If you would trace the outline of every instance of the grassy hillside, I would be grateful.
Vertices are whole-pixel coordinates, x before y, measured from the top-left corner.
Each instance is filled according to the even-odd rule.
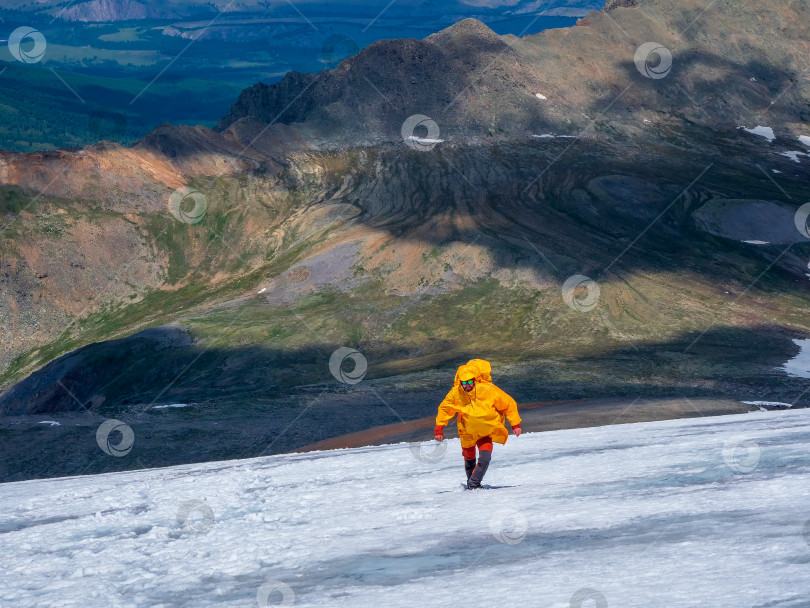
[[[59,69],[55,73],[47,68],[0,61],[3,86],[0,90],[0,149],[22,151],[48,150],[56,147],[83,146],[103,139],[129,145],[162,122],[179,124],[212,124],[230,105],[245,83],[241,81],[224,81],[206,80],[194,77],[174,78],[156,82],[134,105],[129,104],[148,83],[136,74],[126,77],[90,75]],[[186,103],[193,98],[195,103]]]
[[[617,390],[656,377],[652,384],[677,388],[750,373],[735,354],[728,367],[713,360],[712,342],[733,349],[752,349],[750,365],[760,370],[761,359],[786,358],[794,348],[789,338],[810,331],[803,312],[808,288],[802,271],[810,244],[753,245],[708,234],[691,218],[710,198],[774,198],[774,186],[764,174],[746,172],[746,160],[725,157],[697,183],[685,190],[706,158],[688,160],[679,176],[670,170],[679,160],[675,150],[669,162],[644,164],[607,156],[610,147],[586,147],[570,154],[569,165],[530,197],[516,201],[514,190],[531,180],[532,168],[549,151],[541,145],[509,146],[502,149],[457,148],[429,161],[418,153],[374,149],[316,155],[272,177],[258,175],[196,180],[191,184],[207,195],[208,209],[201,224],[183,225],[168,213],[140,214],[137,220],[113,212],[101,213],[73,201],[67,214],[45,211],[46,200],[15,242],[61,240],[80,227],[79,219],[100,229],[123,221],[135,229],[160,269],[159,287],[145,288],[116,276],[87,313],[68,318],[68,328],[47,343],[21,353],[2,373],[5,386],[61,355],[88,344],[128,335],[142,328],[175,322],[188,330],[195,343],[175,350],[141,354],[144,366],[162,372],[193,360],[192,379],[173,385],[168,399],[202,400],[215,384],[238,393],[266,380],[281,392],[324,378],[324,360],[337,346],[350,345],[362,351],[370,362],[369,378],[430,368],[480,352],[504,362],[575,358],[588,369],[585,391],[612,389],[595,371],[608,364]],[[106,404],[131,402],[131,392],[154,399],[167,379],[137,370],[129,381],[115,365],[93,364],[95,346],[83,350],[84,367],[97,368],[83,394],[117,377],[107,389]],[[593,277],[601,289],[597,307],[587,311],[574,310],[563,301],[562,284],[577,272]],[[620,175],[633,176],[636,188],[649,188],[643,214],[614,190]],[[570,369],[551,366],[543,381],[561,386],[568,384]],[[458,171],[473,173],[485,164],[490,175],[482,185],[454,178]],[[650,349],[666,351],[664,373],[650,373]],[[802,181],[782,175],[780,185],[798,198]],[[47,408],[73,408],[70,396],[62,395]],[[600,361],[600,353],[623,352],[619,361]],[[429,199],[420,200],[427,183],[434,184]],[[699,337],[698,346],[684,353],[692,337]],[[304,365],[291,352],[308,353]],[[22,258],[10,240],[8,254]]]

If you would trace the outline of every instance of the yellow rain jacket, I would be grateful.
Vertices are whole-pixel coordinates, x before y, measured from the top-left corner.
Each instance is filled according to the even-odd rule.
[[[453,387],[439,406],[436,421],[436,426],[445,426],[456,413],[458,413],[457,425],[462,448],[473,447],[478,439],[488,436],[495,442],[505,444],[509,433],[503,424],[505,416],[513,427],[520,424],[521,419],[514,399],[492,383],[490,362],[480,359],[474,359],[458,368]],[[469,393],[465,392],[461,385],[461,380],[466,380],[472,377],[475,379],[475,388]]]

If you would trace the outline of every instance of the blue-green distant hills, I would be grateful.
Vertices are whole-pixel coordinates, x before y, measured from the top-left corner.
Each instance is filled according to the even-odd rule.
[[[36,4],[8,2],[0,23],[0,150],[33,151],[88,144],[103,139],[129,145],[161,123],[213,125],[227,112],[241,90],[256,83],[274,83],[289,71],[316,72],[335,67],[340,61],[379,39],[423,38],[469,16],[478,17],[498,33],[521,35],[573,24],[578,16],[600,7],[601,1],[519,2],[510,7],[498,2],[385,2],[377,0],[367,3],[345,2],[240,2],[237,9],[222,3],[93,0],[89,2],[48,2]],[[39,60],[29,64],[14,58],[8,46],[9,35],[20,26],[39,31],[48,45]],[[23,40],[22,49],[34,47],[32,37]]]

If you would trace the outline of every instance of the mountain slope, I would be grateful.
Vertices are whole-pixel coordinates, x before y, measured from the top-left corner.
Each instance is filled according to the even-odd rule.
[[[258,84],[244,91],[230,113],[219,122],[220,130],[245,117],[295,124],[320,146],[400,141],[400,127],[407,116],[418,113],[432,117],[448,140],[524,137],[545,132],[577,135],[588,126],[595,114],[626,138],[642,139],[653,128],[680,129],[693,123],[713,129],[733,129],[765,114],[779,123],[778,134],[793,134],[810,116],[806,100],[810,97],[810,86],[802,76],[806,67],[808,7],[801,3],[715,3],[643,1],[634,6],[591,12],[574,27],[554,29],[521,38],[496,35],[480,22],[469,18],[423,40],[379,41],[343,62],[334,70],[316,75],[291,73],[275,85]],[[664,78],[645,78],[634,63],[637,47],[651,39],[664,46],[672,56],[672,69]],[[646,57],[650,67],[660,61],[656,54]]]
[[[22,608],[63,603],[86,606],[279,606],[452,606],[462,597],[469,606],[489,606],[495,593],[503,606],[607,605],[640,608],[661,604],[675,608],[696,606],[803,606],[809,601],[807,490],[810,474],[806,445],[810,437],[810,409],[527,434],[496,447],[485,481],[492,489],[469,492],[462,489],[463,467],[458,440],[287,455],[104,475],[0,484],[0,507],[6,513],[2,549],[7,575],[0,580],[0,602]]]
[[[291,75],[276,87],[248,89],[218,130],[164,125],[129,149],[106,144],[34,155],[2,154],[4,228],[0,264],[0,316],[3,322],[0,412],[18,414],[89,410],[107,417],[143,416],[155,403],[194,402],[210,407],[212,426],[224,412],[253,408],[262,400],[293,413],[314,388],[338,391],[327,363],[336,348],[349,345],[365,354],[369,380],[428,370],[401,403],[396,381],[390,387],[398,407],[382,409],[371,390],[354,420],[380,424],[427,415],[427,399],[456,364],[476,355],[490,358],[527,401],[610,394],[706,394],[796,401],[806,396],[798,380],[774,369],[798,351],[792,339],[810,334],[806,316],[808,240],[793,222],[807,191],[807,159],[785,156],[801,146],[807,84],[794,75],[806,25],[800,5],[667,4],[652,1],[590,14],[579,26],[520,39],[496,36],[479,22],[465,21],[424,40],[385,41],[319,75]],[[447,104],[457,98],[441,119],[441,143],[424,152],[405,146],[399,129],[407,116]],[[624,36],[617,24],[638,41],[680,42],[671,74],[658,80],[642,77],[632,60],[638,43]],[[759,114],[775,133],[773,142],[736,127],[749,93],[777,101]],[[207,201],[202,221],[185,224],[170,207],[182,187],[195,190]],[[585,274],[600,287],[594,308],[564,300],[566,280]],[[190,339],[174,348],[159,348],[136,332],[163,326],[181,329]],[[687,98],[707,86],[724,86],[728,105],[694,104]],[[324,438],[295,428],[297,445]],[[132,348],[138,363],[118,356]],[[553,133],[531,133],[546,124]]]

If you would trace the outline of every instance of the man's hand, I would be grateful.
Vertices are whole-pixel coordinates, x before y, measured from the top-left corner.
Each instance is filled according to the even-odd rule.
[[[512,427],[515,436],[519,436],[521,433],[522,432],[521,427],[520,425],[516,425]]]
[[[440,442],[443,441],[443,431],[444,427],[440,425],[437,425],[434,430],[434,436],[435,440]]]

